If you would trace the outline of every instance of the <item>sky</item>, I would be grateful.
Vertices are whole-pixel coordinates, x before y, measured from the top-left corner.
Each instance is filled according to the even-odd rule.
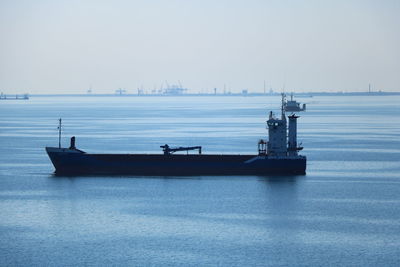
[[[265,86],[267,90],[299,92],[328,91],[367,91],[370,83],[373,90],[400,91],[400,0],[394,0],[317,0],[313,1],[265,0],[113,0],[0,0],[0,91],[6,93],[56,94],[69,93],[85,93],[90,87],[94,93],[112,93],[120,87],[131,93],[136,93],[138,88],[150,91],[171,84],[181,84],[192,92],[211,92],[216,87],[218,92],[226,91],[239,92],[246,88],[251,92],[262,92]]]

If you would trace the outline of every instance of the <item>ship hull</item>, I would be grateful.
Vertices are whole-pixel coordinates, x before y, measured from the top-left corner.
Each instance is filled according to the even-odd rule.
[[[256,175],[279,174],[305,174],[306,168],[306,157],[302,156],[278,158],[274,157],[251,155],[186,155],[140,154],[95,154],[85,153],[79,150],[47,147],[46,151],[54,166],[56,175],[79,175],[84,174],[117,175],[121,174],[138,175],[165,176],[188,175]]]

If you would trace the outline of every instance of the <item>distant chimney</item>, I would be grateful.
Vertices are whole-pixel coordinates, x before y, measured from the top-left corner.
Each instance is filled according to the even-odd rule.
[[[70,141],[70,145],[69,149],[76,149],[75,144],[75,136],[71,137]]]

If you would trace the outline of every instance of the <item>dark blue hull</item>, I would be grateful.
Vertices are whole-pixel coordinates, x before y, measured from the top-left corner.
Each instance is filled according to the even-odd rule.
[[[46,148],[48,154],[55,168],[55,173],[59,175],[82,174],[120,174],[143,175],[168,176],[173,175],[255,175],[278,174],[305,174],[306,168],[306,157],[300,156],[295,157],[275,158],[266,156],[246,155],[178,155],[140,154],[92,154],[74,151],[68,149]]]

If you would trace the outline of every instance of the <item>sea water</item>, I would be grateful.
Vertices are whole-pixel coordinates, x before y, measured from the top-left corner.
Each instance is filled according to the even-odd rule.
[[[105,265],[134,266],[341,266],[400,266],[400,96],[318,96],[296,99],[307,104],[307,111],[302,113],[298,121],[298,140],[305,147],[301,154],[308,156],[307,174],[303,176],[199,176],[177,177],[105,176],[54,177],[54,169],[44,150],[45,146],[58,146],[58,119],[62,118],[62,146],[68,146],[70,137],[75,135],[78,149],[93,153],[162,153],[159,145],[182,146],[202,146],[203,153],[224,154],[256,154],[258,139],[267,138],[266,122],[270,109],[279,116],[280,96],[205,96],[155,97],[33,97],[25,101],[1,101],[0,109],[0,266],[100,266]]]

